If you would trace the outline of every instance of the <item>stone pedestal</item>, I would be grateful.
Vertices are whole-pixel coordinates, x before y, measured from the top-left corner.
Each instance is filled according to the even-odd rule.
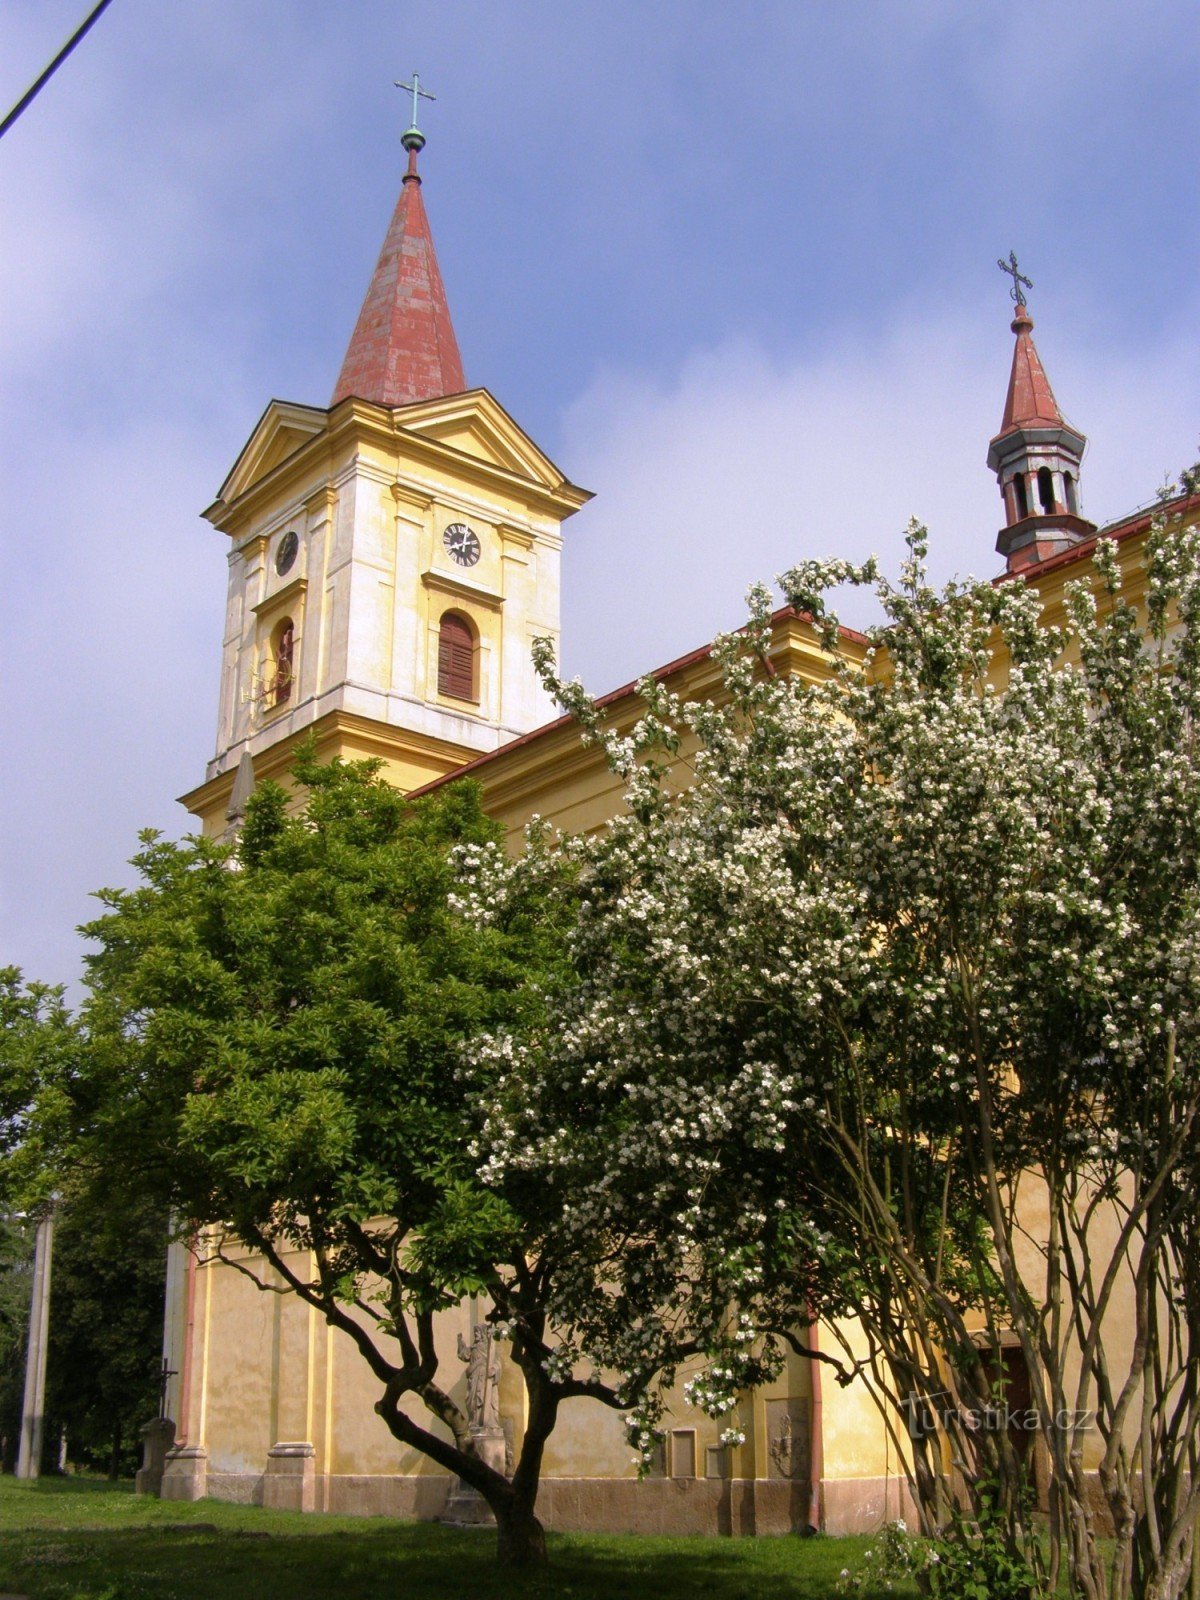
[[[167,1455],[174,1443],[176,1423],[168,1418],[159,1418],[147,1424],[140,1430],[143,1441],[143,1462],[135,1477],[135,1494],[161,1497]]]
[[[446,1502],[445,1508],[439,1520],[445,1524],[461,1527],[484,1527],[496,1525],[494,1516],[484,1497],[460,1478],[456,1478]],[[482,1462],[503,1475],[506,1470],[507,1446],[503,1428],[471,1429],[471,1437],[475,1453]]]
[[[309,1441],[278,1442],[269,1449],[266,1472],[263,1482],[263,1506],[272,1509],[310,1512],[315,1509],[315,1446]]]
[[[201,1446],[184,1446],[175,1447],[167,1452],[165,1466],[161,1483],[161,1497],[168,1500],[193,1501],[204,1497],[207,1491],[207,1474],[208,1452]]]

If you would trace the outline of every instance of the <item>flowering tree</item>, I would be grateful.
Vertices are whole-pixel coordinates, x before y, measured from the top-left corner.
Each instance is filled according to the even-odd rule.
[[[1114,548],[1101,542],[1090,575],[1070,588],[1066,619],[1048,627],[1037,591],[1021,583],[926,585],[923,532],[915,528],[899,585],[843,563],[804,564],[781,580],[791,603],[814,619],[830,655],[826,682],[774,674],[767,593],[754,592],[749,627],[717,645],[726,690],[720,704],[687,704],[644,682],[645,716],[628,738],[610,734],[581,688],[547,678],[625,779],[626,812],[590,839],[535,836],[519,862],[480,849],[470,864],[475,915],[487,923],[535,880],[558,896],[569,924],[568,963],[534,1031],[504,1031],[472,1050],[486,1107],[483,1178],[552,1196],[563,1272],[549,1310],[572,1328],[572,1358],[625,1373],[660,1372],[633,1427],[648,1447],[665,1385],[695,1350],[709,1357],[692,1397],[721,1416],[822,1318],[835,1340],[819,1357],[867,1382],[904,1449],[926,1532],[988,1518],[1006,1553],[1003,1595],[1054,1588],[1064,1564],[1073,1594],[1175,1597],[1191,1570],[1200,1493],[1200,1283],[1195,1136],[1200,1100],[1200,781],[1200,539],[1158,529],[1147,546],[1145,599],[1126,597]],[[840,660],[829,587],[873,582],[885,616],[861,668]],[[1034,1449],[1002,1417],[1006,1346],[1018,1348],[1030,1378]],[[1027,1518],[1034,1460],[1051,1519],[1049,1571]],[[867,1337],[868,1356],[856,1361],[831,1319],[851,1312]],[[1117,1537],[1100,1545],[1090,1479],[1097,1480]]]

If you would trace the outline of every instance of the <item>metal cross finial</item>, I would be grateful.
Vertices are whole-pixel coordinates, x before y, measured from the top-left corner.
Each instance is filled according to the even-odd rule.
[[[1013,280],[1013,286],[1009,293],[1018,307],[1025,307],[1027,303],[1024,295],[1023,288],[1033,288],[1032,280],[1020,273],[1015,252],[1010,251],[1009,262],[998,258],[998,265],[1003,272],[1012,276]]]
[[[431,101],[436,100],[435,96],[420,87],[418,75],[414,70],[411,83],[404,83],[396,81],[394,85],[412,94],[412,128],[417,130],[418,122],[419,98],[424,98]]]
[[[171,1369],[165,1354],[162,1359],[161,1368],[159,1375],[160,1387],[160,1418],[166,1418],[166,1398],[170,1378],[178,1374],[176,1369]]]

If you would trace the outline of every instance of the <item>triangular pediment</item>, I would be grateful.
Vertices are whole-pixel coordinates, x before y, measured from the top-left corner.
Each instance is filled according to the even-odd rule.
[[[477,389],[398,409],[395,414],[398,426],[457,452],[518,475],[552,490],[566,484],[566,477],[536,445],[486,389]]]
[[[326,428],[328,414],[325,409],[271,400],[219,491],[220,500],[229,505]]]

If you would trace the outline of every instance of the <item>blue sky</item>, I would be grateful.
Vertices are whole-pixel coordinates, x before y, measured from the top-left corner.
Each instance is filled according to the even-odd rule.
[[[1193,1],[1019,0],[504,4],[294,0],[118,0],[0,147],[0,683],[7,760],[0,800],[0,958],[54,981],[74,977],[89,889],[122,880],[138,827],[185,828],[175,796],[199,781],[213,745],[224,572],[223,539],[198,519],[269,397],[326,402],[400,182],[405,104],[391,82],[417,68],[438,99],[426,112],[425,193],[469,380],[486,385],[595,501],[570,524],[563,579],[565,663],[599,692],[737,622],[746,585],[809,553],[896,555],[909,513],[931,524],[935,571],[993,572],[1000,501],[983,459],[1000,417],[1011,347],[1007,293],[995,259],[1014,247],[1031,278],[1036,337],[1062,409],[1092,440],[1083,476],[1084,512],[1103,522],[1150,498],[1163,475],[1196,458],[1200,424],[1200,211],[1197,202],[1199,8]],[[7,0],[0,14],[0,102],[14,101],[84,13],[86,0]]]

